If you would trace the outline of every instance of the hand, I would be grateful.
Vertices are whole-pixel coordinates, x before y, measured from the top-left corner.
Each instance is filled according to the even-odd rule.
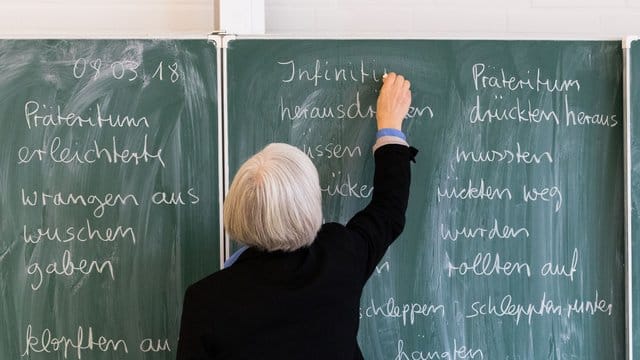
[[[411,99],[410,82],[401,75],[399,75],[392,72],[387,74],[383,79],[383,85],[377,100],[377,125],[378,129],[389,128],[401,130],[403,120],[407,114],[411,103]]]

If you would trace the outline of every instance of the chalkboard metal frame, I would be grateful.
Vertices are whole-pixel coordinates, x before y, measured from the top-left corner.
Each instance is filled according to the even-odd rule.
[[[221,46],[224,42],[223,36],[211,34],[207,38],[208,41],[214,43],[216,51],[217,73],[216,77],[218,81],[217,102],[217,115],[218,119],[217,124],[218,162],[218,203],[219,209],[218,213],[219,217],[218,221],[219,227],[219,268],[222,269],[225,259],[225,233],[223,223],[223,217],[222,210],[225,191],[224,182],[225,177],[224,155],[226,141],[223,132],[223,85],[225,81],[222,76],[226,76],[222,64],[222,57],[223,53]]]
[[[420,34],[390,35],[382,33],[378,34],[373,33],[364,35],[338,35],[332,34],[322,35],[305,35],[287,34],[283,33],[281,34],[270,34],[266,35],[254,34],[247,35],[237,34],[221,34],[223,42],[220,49],[226,49],[228,42],[236,40],[370,40],[374,41],[379,40],[435,40],[454,41],[458,40],[499,41],[620,41],[621,37],[605,36],[591,36],[587,37],[569,36],[556,36],[552,37],[534,36],[523,36],[513,35],[497,36],[490,34],[484,36],[480,34],[476,36],[461,36],[458,34],[431,36],[427,34],[423,35]]]
[[[624,165],[625,176],[624,181],[625,193],[624,197],[625,215],[625,259],[626,263],[625,276],[626,289],[625,290],[626,323],[627,332],[626,337],[627,359],[633,359],[633,291],[632,272],[633,268],[632,243],[632,219],[631,184],[632,158],[631,160],[631,107],[630,103],[631,89],[631,44],[639,39],[634,36],[629,36],[622,40],[623,56],[623,65],[624,73],[623,78],[624,86],[623,106],[624,112]]]

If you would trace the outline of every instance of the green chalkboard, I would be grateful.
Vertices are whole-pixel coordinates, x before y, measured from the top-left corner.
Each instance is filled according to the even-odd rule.
[[[174,359],[183,297],[187,285],[219,268],[219,217],[216,46],[204,39],[171,41],[167,40],[4,40],[0,41],[0,195],[0,359]]]
[[[325,40],[238,39],[228,44],[228,158],[231,177],[242,162],[269,142],[288,142],[306,151],[320,170],[325,220],[344,222],[368,202],[372,185],[375,100],[384,71],[404,73],[412,82],[413,103],[404,127],[410,143],[421,150],[414,172],[406,230],[385,256],[367,285],[362,298],[359,340],[367,359],[559,359],[625,359],[622,108],[622,50],[619,42],[565,41]]]

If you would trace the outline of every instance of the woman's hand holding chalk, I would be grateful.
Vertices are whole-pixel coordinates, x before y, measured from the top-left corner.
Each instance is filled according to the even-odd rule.
[[[388,128],[401,130],[403,120],[407,113],[411,102],[410,82],[400,75],[391,72],[383,75],[383,83],[377,103],[377,123],[378,129]]]

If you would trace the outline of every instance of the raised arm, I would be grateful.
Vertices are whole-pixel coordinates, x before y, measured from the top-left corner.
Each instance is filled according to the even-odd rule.
[[[374,188],[371,201],[367,207],[358,213],[348,222],[347,227],[361,244],[366,257],[365,281],[369,277],[389,246],[400,234],[404,227],[409,193],[410,179],[410,160],[415,155],[414,150],[410,149],[401,130],[403,121],[408,111],[411,101],[410,82],[400,75],[389,73],[385,78],[377,102],[377,123],[378,131],[376,144],[374,148],[375,168],[373,183]]]

